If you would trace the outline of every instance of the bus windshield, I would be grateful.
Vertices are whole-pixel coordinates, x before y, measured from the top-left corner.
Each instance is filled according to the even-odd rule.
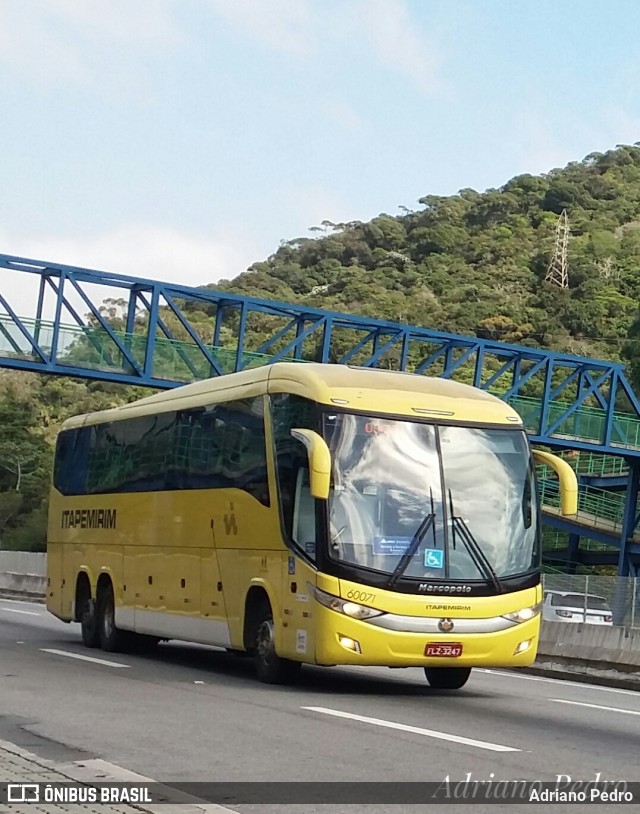
[[[390,574],[390,583],[401,577],[434,580],[484,581],[499,592],[502,578],[524,574],[539,565],[536,495],[530,450],[523,431],[433,424],[388,418],[339,413],[323,416],[324,433],[332,454],[333,479],[329,503],[329,556],[337,561]]]

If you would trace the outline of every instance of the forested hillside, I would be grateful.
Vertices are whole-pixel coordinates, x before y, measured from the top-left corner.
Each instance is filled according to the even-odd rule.
[[[640,391],[640,271],[640,146],[622,146],[603,154],[597,153],[542,176],[520,175],[499,188],[480,193],[468,188],[448,197],[425,195],[416,211],[403,210],[399,215],[382,214],[368,222],[333,223],[326,221],[311,230],[313,235],[282,243],[274,254],[231,281],[221,281],[215,288],[415,324],[504,341],[546,347],[583,355],[626,360],[632,380]],[[102,408],[141,396],[142,390],[4,371],[0,373],[0,540],[3,547],[38,548],[43,546],[51,447],[59,423],[68,415]],[[571,232],[569,244],[569,287],[565,290],[543,282],[553,248],[558,215],[566,208]]]
[[[224,286],[231,290],[412,323],[450,331],[616,359],[629,350],[623,346],[640,301],[640,147],[624,146],[604,154],[596,153],[544,176],[520,175],[499,188],[480,193],[468,188],[448,197],[426,196],[420,199],[421,208],[395,216],[383,214],[366,223],[355,222],[334,224],[327,221],[315,229],[317,237],[284,242],[268,260],[255,263],[249,271]],[[568,211],[571,236],[569,243],[569,288],[564,291],[544,283],[559,214]]]

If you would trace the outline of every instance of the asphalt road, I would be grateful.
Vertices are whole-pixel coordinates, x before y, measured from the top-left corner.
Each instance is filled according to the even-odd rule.
[[[451,693],[429,690],[421,670],[373,668],[304,668],[298,685],[287,688],[263,686],[254,677],[251,661],[218,650],[177,643],[163,644],[148,655],[110,654],[82,647],[78,625],[66,625],[51,617],[42,605],[0,599],[0,737],[49,758],[65,761],[99,758],[161,782],[212,781],[441,781],[522,779],[551,781],[564,774],[575,780],[640,781],[640,695],[636,692],[498,671],[474,671],[465,689]],[[316,810],[362,812],[407,810],[399,807],[337,805]],[[303,811],[301,807],[229,805],[242,812]],[[519,805],[475,804],[474,812],[518,811]],[[445,809],[471,811],[470,804]],[[612,809],[589,805],[591,811]]]

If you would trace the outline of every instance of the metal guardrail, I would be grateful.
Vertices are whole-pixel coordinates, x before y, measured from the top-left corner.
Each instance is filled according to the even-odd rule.
[[[588,441],[599,441],[604,435],[606,420],[605,410],[597,407],[580,407],[554,431],[554,435]],[[620,412],[614,413],[612,444],[620,447],[640,448],[640,421],[633,416]],[[516,396],[508,399],[508,403],[519,413],[528,429],[536,432],[540,423],[543,400],[531,397]],[[567,404],[563,402],[550,402],[548,406],[549,412],[549,419],[551,423],[562,417],[567,409]]]
[[[552,564],[554,552],[566,550],[568,545],[568,533],[545,525],[543,528],[543,559],[546,557],[549,561],[544,565],[549,573],[559,573],[566,574],[566,569],[559,568]],[[611,545],[585,537],[581,538],[580,547],[581,551],[600,552],[604,551],[611,552]],[[594,570],[597,566],[576,563],[576,567],[583,569],[578,572],[582,574],[589,573],[598,573]]]
[[[615,493],[589,486],[581,486],[578,496],[578,512],[576,516],[583,525],[599,526],[599,521],[605,521],[610,531],[621,531],[624,513],[625,493]],[[538,480],[540,505],[555,508],[560,507],[559,482],[550,478],[549,473],[539,473]]]
[[[565,453],[563,457],[574,469],[577,475],[583,475],[601,477],[626,475],[628,471],[628,465],[623,457],[581,452],[574,455]]]
[[[543,589],[544,593],[551,591],[570,595],[568,601],[572,618],[562,615],[555,616],[555,608],[562,610],[565,606],[562,598],[558,599],[556,605],[550,605],[549,600],[545,602],[543,617],[549,621],[608,625],[631,627],[640,627],[640,578],[593,575],[572,575],[557,573],[545,573],[542,578]],[[607,613],[608,608],[612,620],[605,623],[594,621],[594,613]]]
[[[126,361],[105,330],[96,327],[60,324],[57,337],[57,364],[79,365],[88,369],[126,372]],[[154,374],[180,382],[188,382],[204,379],[214,375],[194,342],[157,336],[155,340]],[[30,344],[9,317],[0,313],[0,353],[22,358],[31,358],[33,351]],[[131,353],[137,363],[143,366],[149,340],[145,335],[114,330],[113,333]],[[54,322],[23,318],[22,322],[31,330],[44,350],[50,352],[54,339]],[[224,374],[232,372],[236,369],[236,351],[212,345],[209,341],[209,347]],[[268,363],[274,355],[245,351],[242,355],[243,368],[260,366]],[[284,361],[304,361],[285,357]]]
[[[56,363],[89,369],[121,373],[127,373],[127,362],[109,334],[102,328],[95,325],[59,324],[57,334],[54,321],[22,317],[21,322],[36,339],[42,349],[49,353],[55,340],[57,350]],[[189,382],[214,375],[200,348],[193,340],[170,338],[157,335],[154,340],[153,374],[178,382]],[[575,410],[554,432],[554,436],[600,442],[604,435],[606,420],[606,410],[596,407],[582,407]],[[31,344],[9,315],[0,314],[0,353],[17,358],[32,359],[33,351]],[[635,416],[617,411],[614,416],[612,442],[614,446],[640,448],[640,421]],[[535,432],[539,427],[542,409],[542,399],[515,395],[506,401],[521,415],[527,428]],[[150,338],[144,333],[130,333],[120,330],[112,331],[137,365],[144,366]],[[198,338],[206,346],[224,374],[236,370],[237,351],[215,343],[212,336]],[[241,352],[242,367],[257,366],[269,363],[277,349],[274,345],[272,353]],[[553,401],[548,404],[548,424],[564,417],[568,406],[566,402]],[[287,361],[305,361],[287,355]]]

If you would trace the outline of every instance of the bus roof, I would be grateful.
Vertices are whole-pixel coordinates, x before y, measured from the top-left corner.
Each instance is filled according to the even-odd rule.
[[[368,412],[477,423],[522,425],[517,413],[503,401],[485,391],[451,380],[403,372],[334,364],[279,362],[264,366],[200,381],[156,394],[117,408],[70,418],[64,422],[62,429],[193,407],[273,393],[291,393],[331,406]]]

